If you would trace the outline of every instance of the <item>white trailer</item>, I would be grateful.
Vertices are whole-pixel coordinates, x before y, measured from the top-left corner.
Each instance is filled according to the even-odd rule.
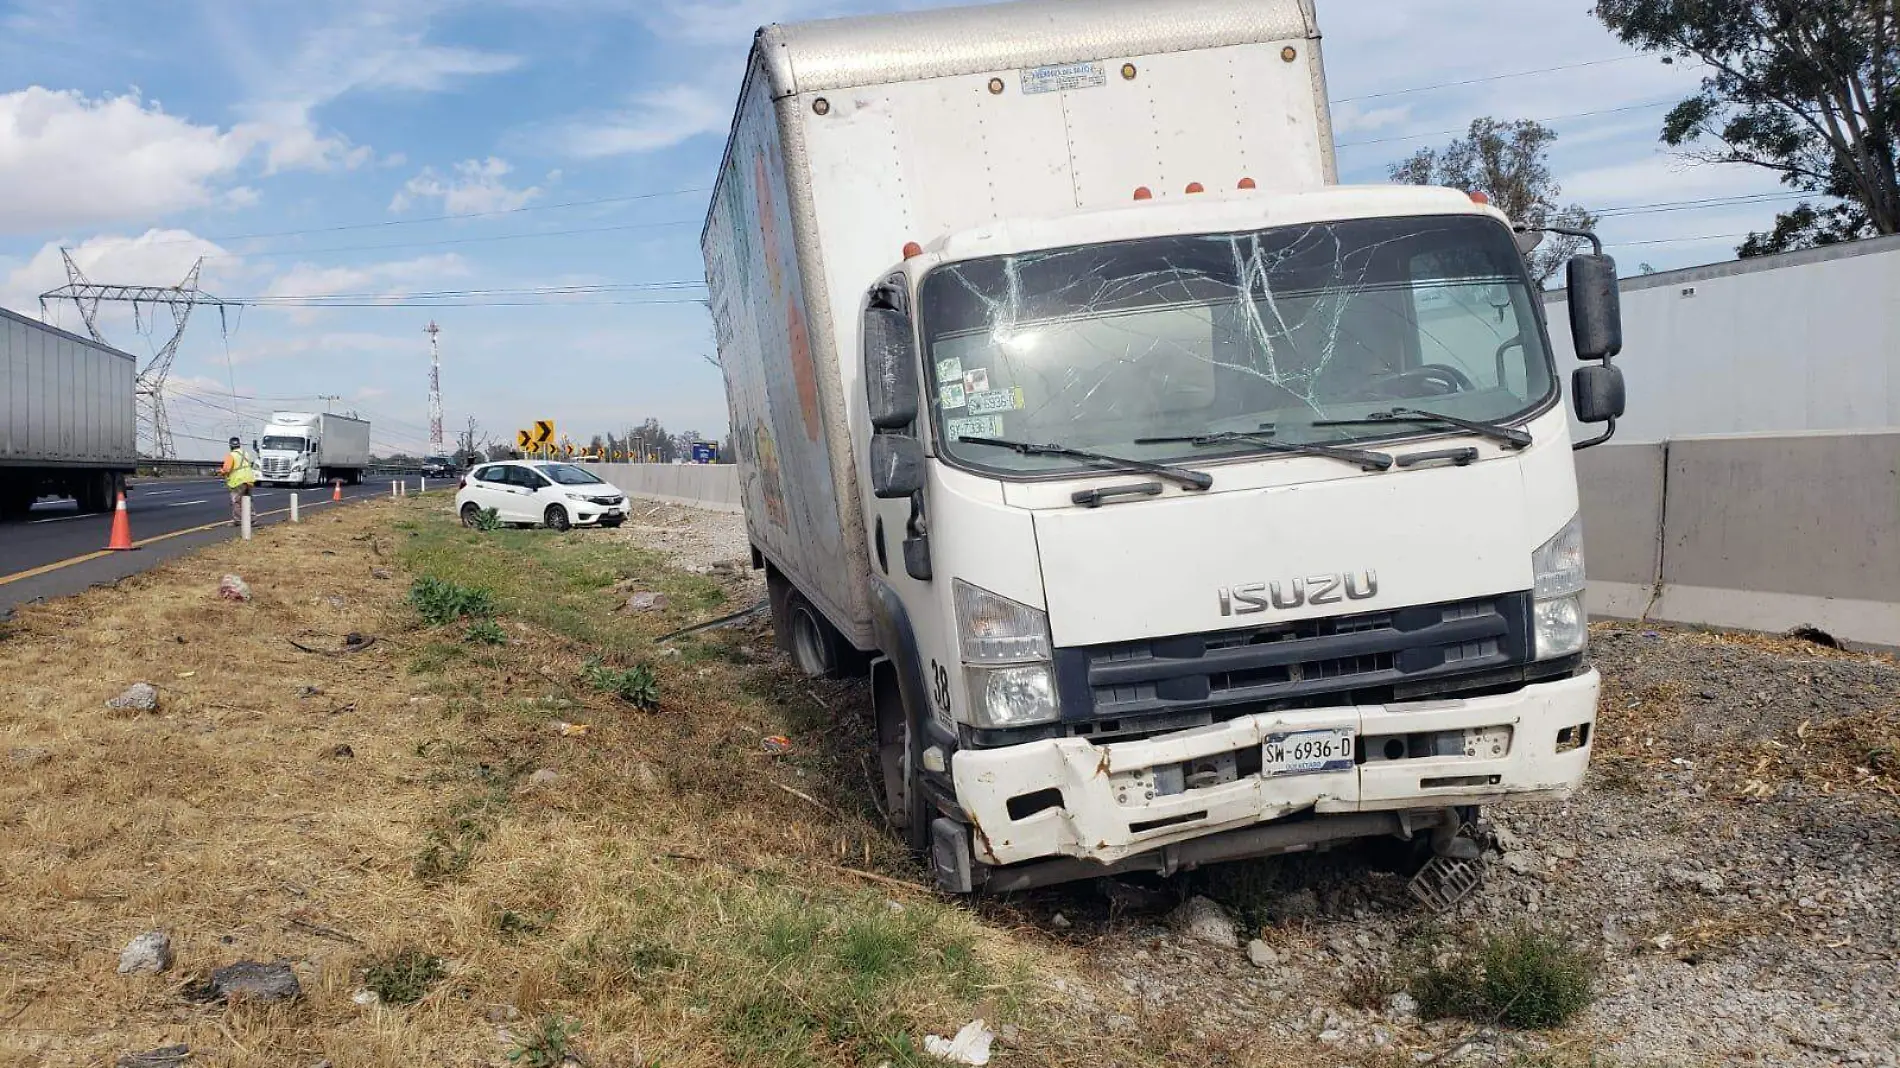
[[[1336,187],[1319,33],[1311,0],[1027,0],[1023,2],[766,27],[757,36],[702,242],[755,563],[766,570],[781,644],[813,675],[870,669],[888,811],[946,888],[1004,890],[1122,870],[1161,871],[1387,833],[1449,847],[1473,805],[1569,792],[1586,768],[1599,681],[1586,662],[1573,447],[1543,321],[1508,219],[1461,191]],[[1604,359],[1577,378],[1581,414],[1596,423],[1619,415],[1613,264],[1599,255],[1575,263],[1581,352]]]
[[[362,419],[325,413],[276,412],[265,429],[260,442],[259,481],[269,484],[310,486],[337,480],[357,484],[370,460],[370,424]]]
[[[0,519],[20,519],[41,496],[70,496],[86,512],[110,510],[137,462],[137,440],[135,399],[136,363],[133,356],[0,308]]]

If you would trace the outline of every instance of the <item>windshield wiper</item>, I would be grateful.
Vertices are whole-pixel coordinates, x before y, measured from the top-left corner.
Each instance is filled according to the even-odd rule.
[[[1026,456],[1056,456],[1077,459],[1100,464],[1108,464],[1126,471],[1154,474],[1195,490],[1205,490],[1211,488],[1214,479],[1206,473],[1189,469],[1077,449],[1057,444],[1037,444],[991,438],[962,436],[956,439],[962,443],[1008,449]]]
[[[1336,448],[1323,445],[1275,441],[1270,432],[1240,432],[1236,431],[1194,436],[1137,439],[1136,444],[1188,444],[1198,447],[1210,447],[1223,444],[1242,443],[1253,445],[1266,451],[1285,454],[1322,457],[1354,464],[1368,471],[1387,471],[1394,465],[1394,458],[1388,454],[1355,449]]]
[[[1386,412],[1373,414],[1364,418],[1316,421],[1311,425],[1325,427],[1362,426],[1388,424],[1414,424],[1437,423],[1457,428],[1495,440],[1513,449],[1524,449],[1533,443],[1532,435],[1524,430],[1412,408],[1396,408]]]

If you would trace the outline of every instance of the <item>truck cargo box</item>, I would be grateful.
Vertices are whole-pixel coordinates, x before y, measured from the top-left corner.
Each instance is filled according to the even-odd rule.
[[[136,363],[134,356],[0,308],[0,466],[132,468],[137,456],[135,395]]]

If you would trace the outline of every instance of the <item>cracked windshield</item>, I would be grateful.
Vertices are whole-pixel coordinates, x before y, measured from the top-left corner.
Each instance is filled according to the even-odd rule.
[[[1436,431],[1429,424],[1324,426],[1410,407],[1485,422],[1509,421],[1543,404],[1553,389],[1552,364],[1516,243],[1509,231],[1488,218],[1447,216],[1441,219],[1367,219],[1222,235],[1158,238],[962,262],[934,270],[920,290],[921,320],[941,452],[970,466],[1025,473],[1061,472],[1089,466],[1075,459],[1018,455],[956,441],[964,437],[990,437],[1095,450],[1143,460],[1216,459],[1261,451],[1249,442],[1137,444],[1145,439],[1262,432],[1281,442],[1335,444]]]

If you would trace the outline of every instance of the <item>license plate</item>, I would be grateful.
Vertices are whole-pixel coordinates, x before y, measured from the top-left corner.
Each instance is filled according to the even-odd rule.
[[[1319,773],[1350,770],[1354,767],[1355,732],[1348,728],[1334,728],[1269,735],[1263,746],[1263,774],[1269,777],[1286,775]]]

